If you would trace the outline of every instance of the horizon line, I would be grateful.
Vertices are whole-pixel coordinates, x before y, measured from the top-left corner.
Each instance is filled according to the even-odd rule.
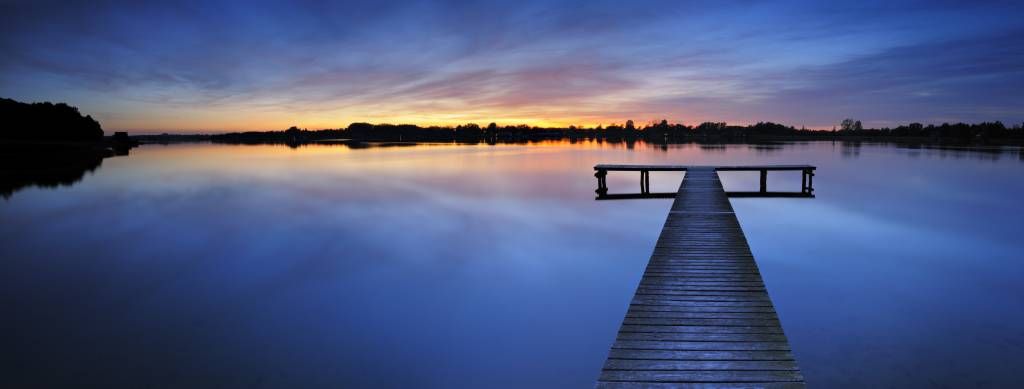
[[[376,126],[386,125],[395,126],[415,126],[421,128],[429,128],[433,127],[454,129],[459,126],[470,125],[474,124],[484,128],[494,123],[500,128],[521,126],[525,125],[532,129],[556,129],[563,130],[575,127],[580,130],[596,130],[598,126],[605,128],[612,126],[625,126],[625,122],[612,122],[606,125],[602,123],[587,125],[533,125],[520,122],[515,124],[502,124],[496,121],[489,121],[485,124],[472,121],[459,124],[430,124],[359,121],[354,121],[343,127],[321,127],[292,125],[287,128],[248,129],[152,129],[127,129],[119,128],[104,130],[114,132],[127,132],[131,135],[190,135],[195,136],[253,132],[281,132],[293,127],[307,131],[344,130],[353,124],[364,123]],[[829,132],[834,129],[838,131],[840,126],[836,124],[831,126],[798,126],[766,120],[757,122],[733,123],[725,121],[704,121],[694,124],[689,124],[682,122],[668,122],[669,125],[681,125],[689,127],[696,127],[705,123],[724,123],[728,126],[745,127],[753,126],[759,123],[770,123],[785,126],[799,130]],[[1024,127],[1024,123],[1004,123],[1000,120],[992,121],[968,122],[963,121],[949,122],[921,122],[913,121],[905,123],[899,123],[889,126],[871,127],[865,126],[863,130],[871,130],[889,128],[895,128],[912,124],[920,124],[925,127],[962,124],[1001,123],[1008,128],[1015,128]],[[637,130],[651,127],[659,123],[659,121],[634,122]]]

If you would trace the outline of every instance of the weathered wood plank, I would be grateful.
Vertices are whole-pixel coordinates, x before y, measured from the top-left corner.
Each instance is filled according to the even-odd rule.
[[[803,378],[799,371],[740,371],[726,370],[718,371],[714,370],[694,371],[641,371],[605,370],[601,376],[601,381],[650,382],[704,382],[708,383],[775,382],[802,382]]]
[[[642,287],[637,290],[636,295],[649,297],[660,296],[665,299],[671,299],[695,301],[769,301],[770,299],[764,292],[720,291],[695,291],[681,290],[662,288],[648,288]]]
[[[779,382],[757,383],[669,383],[647,382],[608,382],[600,381],[595,388],[604,389],[653,389],[662,388],[685,389],[796,389],[805,387],[802,382]]]
[[[599,378],[598,387],[658,387],[666,385],[674,387],[803,387],[803,380],[738,220],[714,169],[689,166],[647,267],[633,297]],[[614,165],[598,165],[605,170],[618,170]],[[814,169],[806,166],[795,166],[792,170]],[[647,171],[665,170],[648,166]]]
[[[618,349],[659,350],[705,351],[789,351],[790,349],[788,342],[702,342],[680,341],[654,341],[632,340],[618,340],[613,344],[613,348]]]
[[[748,326],[676,326],[654,325],[624,325],[620,327],[620,334],[630,332],[661,333],[701,333],[714,334],[737,333],[768,333],[781,334],[782,330],[778,327]]]
[[[705,351],[683,350],[644,350],[622,349],[611,349],[609,353],[609,359],[649,359],[672,360],[773,360],[791,361],[794,360],[793,356],[790,351]]]
[[[715,311],[711,312],[699,311],[651,311],[630,309],[627,313],[625,317],[634,318],[650,318],[673,319],[743,319],[766,320],[776,320],[776,315],[774,311],[768,312],[727,312]]]
[[[717,342],[786,342],[787,340],[783,334],[767,334],[755,333],[751,334],[737,333],[674,333],[620,332],[617,339],[625,340],[666,341],[694,341]]]
[[[771,301],[746,302],[724,301],[699,301],[677,300],[676,299],[670,300],[658,298],[650,298],[643,296],[635,296],[631,303],[631,306],[646,306],[650,307],[683,308],[715,307],[730,308],[767,307],[772,307]]]
[[[745,370],[764,371],[793,371],[798,370],[796,364],[792,361],[729,361],[673,360],[653,360],[609,359],[603,367],[608,370],[723,370],[741,371]]]
[[[692,313],[710,313],[714,312],[723,313],[775,313],[774,307],[768,306],[755,306],[733,307],[718,307],[696,306],[650,305],[630,305],[629,312],[669,312]]]

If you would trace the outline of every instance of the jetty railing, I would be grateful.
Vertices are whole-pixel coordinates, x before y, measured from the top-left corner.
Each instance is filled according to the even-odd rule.
[[[596,191],[598,200],[644,199],[657,198],[676,198],[676,192],[650,192],[650,171],[678,171],[683,172],[693,169],[712,169],[716,171],[749,172],[760,172],[759,191],[726,191],[728,197],[785,197],[814,198],[813,178],[815,174],[816,167],[809,165],[760,165],[726,166],[676,165],[635,165],[613,164],[598,164],[594,168],[598,184]],[[614,172],[640,172],[640,193],[620,193],[608,194],[607,173]],[[774,171],[801,171],[801,186],[800,191],[768,191],[767,184],[768,173]]]

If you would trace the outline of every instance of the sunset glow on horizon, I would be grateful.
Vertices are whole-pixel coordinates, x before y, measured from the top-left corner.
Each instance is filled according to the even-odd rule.
[[[710,120],[744,125],[765,121],[824,130],[851,116],[871,127],[921,123],[1001,121],[1010,125],[1024,122],[1024,71],[1024,30],[1016,24],[1022,3],[927,2],[827,3],[799,1],[781,3],[645,1],[641,2],[435,2],[311,3],[300,7],[288,2],[106,2],[82,4],[42,1],[15,1],[2,4],[0,46],[7,55],[0,62],[0,96],[25,101],[67,102],[98,119],[107,131],[127,130],[135,133],[279,130],[293,125],[308,129],[339,128],[354,122],[455,126],[464,123],[545,126],[592,126],[634,121],[639,125],[662,119],[691,125]]]

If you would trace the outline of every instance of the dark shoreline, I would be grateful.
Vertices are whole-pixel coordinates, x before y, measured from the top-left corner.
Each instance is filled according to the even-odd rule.
[[[953,146],[977,148],[1013,146],[1024,147],[1024,139],[1013,138],[1005,139],[965,140],[953,138],[841,135],[830,134],[824,135],[772,136],[723,137],[692,137],[668,141],[660,141],[643,138],[560,137],[554,136],[541,136],[499,140],[495,141],[452,139],[418,139],[400,140],[388,138],[365,138],[361,139],[343,138],[320,138],[286,139],[276,136],[254,136],[238,137],[225,134],[213,134],[209,135],[197,134],[178,135],[174,134],[148,135],[134,135],[129,138],[142,144],[161,144],[205,142],[221,144],[260,145],[276,144],[294,146],[325,144],[343,144],[351,146],[361,144],[392,145],[427,144],[452,144],[465,145],[488,144],[494,145],[505,144],[532,144],[536,143],[566,141],[571,143],[584,142],[593,142],[614,144],[627,143],[641,143],[653,145],[700,144],[757,144],[764,143],[820,141],[891,144],[933,146]]]
[[[842,129],[829,131],[800,129],[771,122],[762,122],[746,126],[730,125],[723,122],[706,122],[696,126],[691,126],[663,121],[640,127],[628,120],[625,126],[614,125],[590,128],[572,126],[565,128],[530,127],[525,125],[501,126],[492,123],[484,127],[474,124],[469,124],[452,127],[358,123],[353,123],[344,128],[313,130],[301,129],[295,126],[283,131],[256,131],[215,134],[171,135],[139,135],[131,138],[145,143],[165,143],[185,141],[209,141],[218,143],[257,144],[278,143],[298,146],[312,142],[345,139],[355,142],[428,142],[485,144],[525,143],[555,140],[613,142],[643,142],[655,144],[702,143],[744,143],[817,140],[874,142],[879,141],[894,141],[916,143],[1002,145],[1024,145],[1024,129],[1019,125],[1008,127],[1000,122],[942,124],[938,126],[915,123],[894,128],[868,129],[862,128],[860,122],[846,119]]]

